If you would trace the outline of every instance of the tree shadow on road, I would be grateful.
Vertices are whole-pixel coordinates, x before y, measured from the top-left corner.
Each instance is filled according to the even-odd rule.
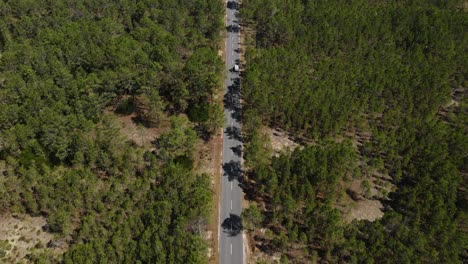
[[[223,232],[228,234],[229,237],[233,237],[238,235],[242,232],[243,228],[242,220],[240,216],[235,214],[230,214],[230,216],[223,221],[221,225],[222,229],[223,227]]]
[[[240,5],[240,4],[234,1],[228,1],[227,4],[227,8],[229,9],[238,10]]]
[[[240,89],[240,79],[238,78],[233,78],[233,82],[234,82],[232,85],[228,86],[228,90],[225,95],[223,100],[225,109],[229,110],[231,113],[231,117],[237,121],[238,122],[242,121],[241,120],[241,116]]]
[[[239,161],[234,161],[230,160],[232,161],[223,164],[223,165],[224,176],[227,176],[229,181],[237,180],[238,182],[242,182],[241,181],[242,174],[241,165]]]
[[[238,33],[240,30],[239,26],[235,25],[230,25],[226,27],[227,32],[236,33]]]
[[[236,87],[234,85],[230,85],[229,87],[228,85],[228,90],[225,95],[224,98],[224,104],[225,108],[231,110],[235,110],[239,108],[240,101],[239,94]]]
[[[238,141],[242,142],[242,138],[241,131],[238,127],[227,127],[225,131],[225,135],[226,133],[229,139],[239,140]]]
[[[235,155],[237,155],[239,157],[243,156],[242,155],[242,147],[241,145],[237,145],[239,146],[231,147],[231,149]]]

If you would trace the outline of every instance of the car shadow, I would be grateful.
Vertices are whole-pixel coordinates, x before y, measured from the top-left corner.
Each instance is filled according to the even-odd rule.
[[[240,32],[240,27],[236,25],[230,25],[226,27],[227,32],[233,33],[237,33]]]

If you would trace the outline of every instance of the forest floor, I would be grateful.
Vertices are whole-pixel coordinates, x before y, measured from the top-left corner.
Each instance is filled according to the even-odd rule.
[[[48,243],[52,242],[54,238],[54,235],[43,230],[46,225],[46,219],[42,217],[32,217],[24,215],[17,217],[9,215],[3,215],[0,219],[0,263],[22,263],[27,255],[32,253],[35,254],[46,253],[53,255],[59,255],[66,251],[68,246],[67,243],[60,243],[60,246],[51,248],[47,247]]]
[[[364,179],[353,179],[350,184],[341,182],[347,193],[341,197],[335,207],[339,209],[342,213],[344,222],[348,223],[354,220],[366,220],[372,222],[383,217],[384,214],[382,210],[384,205],[378,200],[371,197],[378,196],[378,191],[377,186],[372,179],[368,180],[370,184],[370,189],[369,187],[370,195],[366,196],[366,190],[363,186]]]
[[[264,131],[269,135],[271,142],[271,146],[273,151],[273,155],[277,156],[281,153],[287,151],[292,151],[300,145],[294,141],[293,140],[286,132],[274,129],[268,128],[264,128]]]
[[[154,148],[152,142],[159,136],[163,133],[169,130],[170,126],[169,119],[166,117],[162,118],[161,124],[157,127],[153,128],[148,128],[141,125],[136,122],[136,115],[137,114],[133,113],[128,115],[116,115],[120,123],[121,127],[120,131],[122,135],[126,136],[129,140],[133,142],[137,145],[147,150],[153,150]]]

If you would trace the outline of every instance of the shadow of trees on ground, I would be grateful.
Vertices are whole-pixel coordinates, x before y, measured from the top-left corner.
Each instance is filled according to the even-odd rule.
[[[241,114],[240,95],[240,80],[239,78],[235,78],[233,79],[234,83],[232,85],[228,86],[228,90],[225,95],[223,100],[225,109],[229,110],[231,113],[232,118],[236,120],[238,122],[240,122],[241,118]]]
[[[239,161],[231,161],[227,163],[224,163],[223,166],[224,176],[227,176],[229,181],[237,180],[239,183],[241,180],[242,174],[241,165]]]
[[[238,127],[227,127],[225,131],[225,135],[226,133],[229,139],[234,139],[239,141],[242,142],[242,138],[241,131]]]
[[[238,10],[239,8],[239,3],[234,1],[228,1],[227,4],[227,8],[229,9]]]
[[[243,229],[242,220],[240,216],[235,214],[230,214],[230,216],[223,221],[221,225],[222,229],[223,227],[223,232],[229,234],[227,235],[231,237],[236,236],[241,233]]]
[[[231,147],[231,149],[236,156],[241,157],[242,155],[242,147],[241,145],[237,145],[239,146]]]

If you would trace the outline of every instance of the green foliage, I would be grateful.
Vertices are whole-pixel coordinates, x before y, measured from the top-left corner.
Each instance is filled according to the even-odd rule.
[[[199,103],[190,107],[190,109],[188,112],[188,116],[190,120],[190,121],[194,122],[199,123],[205,122],[209,120],[209,113],[210,109],[209,108],[209,104],[206,102],[202,102],[204,103]]]
[[[217,130],[223,126],[224,122],[224,114],[220,104],[216,103],[216,102],[211,104],[206,102],[202,102],[191,106],[188,112],[188,116],[191,122],[197,122],[197,130],[202,136],[206,140],[210,138],[218,132]]]
[[[244,227],[247,229],[252,229],[250,230],[255,231],[255,228],[259,226],[263,220],[263,215],[262,215],[260,210],[259,209],[256,205],[251,205],[251,206],[243,210],[242,214],[242,218],[244,223]]]
[[[153,127],[158,124],[161,112],[166,108],[184,112],[190,102],[206,102],[220,82],[222,64],[217,55],[218,33],[222,26],[223,7],[221,3],[205,1],[159,2],[161,3],[123,1],[111,4],[82,0],[72,4],[33,3],[23,0],[5,3],[0,20],[3,34],[9,36],[10,41],[5,42],[0,63],[2,108],[0,112],[1,134],[5,141],[6,151],[1,155],[12,155],[16,158],[36,140],[40,149],[33,149],[56,163],[70,162],[77,149],[75,137],[90,129],[91,123],[95,123],[106,106],[115,102],[116,95],[142,96],[147,98],[148,109],[146,118]],[[131,99],[120,104],[120,112],[129,113],[138,101]]]
[[[156,89],[151,90],[146,93],[149,95],[144,95],[144,100],[145,100],[148,107],[147,111],[143,114],[142,119],[147,123],[149,127],[156,127],[160,124],[166,104],[162,99]]]
[[[259,214],[258,208],[253,206],[245,210],[243,215],[249,228],[254,228],[262,224],[268,227],[282,226],[281,230],[287,230],[275,234],[272,243],[277,250],[287,251],[292,243],[304,243],[310,246],[320,246],[323,250],[331,251],[334,245],[342,240],[343,228],[338,210],[332,207],[332,203],[335,199],[336,190],[340,188],[339,182],[344,178],[346,173],[353,170],[356,162],[354,151],[349,143],[338,144],[329,142],[324,146],[310,146],[301,150],[297,149],[291,153],[272,158],[271,163],[256,168],[254,173],[256,183],[262,187],[257,190],[258,194],[268,201],[267,209],[272,216],[267,218]],[[325,198],[316,198],[320,196]]]
[[[257,127],[249,136],[248,144],[246,144],[245,155],[246,160],[249,167],[254,167],[256,166],[260,167],[264,165],[268,164],[270,155],[272,151],[271,148],[270,139],[268,135],[259,131]]]
[[[314,254],[310,256],[313,262],[380,263],[462,263],[466,258],[466,225],[460,224],[466,214],[466,185],[461,178],[466,172],[466,132],[466,98],[456,95],[466,88],[467,63],[467,39],[463,33],[468,14],[461,10],[462,1],[287,1],[245,0],[241,12],[241,19],[254,29],[253,48],[247,50],[245,73],[243,77],[244,119],[244,132],[248,141],[246,148],[246,162],[253,170],[252,175],[257,193],[266,202],[265,209],[274,216],[264,224],[273,230],[288,230],[276,232],[274,240],[278,251],[290,251],[284,241],[289,238],[289,246],[298,238]],[[332,207],[339,184],[347,173],[357,175],[356,163],[364,170],[369,169],[390,175],[398,190],[387,197],[384,218],[373,223],[363,222],[346,225],[341,221],[339,212]],[[314,141],[317,146],[269,160],[260,154],[261,141],[257,127],[262,124],[279,127]],[[323,139],[348,136],[350,131],[357,132],[359,143],[355,152],[346,142],[342,147],[328,143]],[[446,104],[453,98],[458,105],[447,110]],[[363,185],[368,197],[370,185],[364,180]],[[324,199],[316,199],[319,191]]]
[[[59,209],[59,210],[53,213],[49,216],[48,223],[50,231],[60,233],[64,235],[68,235],[71,231],[71,227],[70,216],[68,215],[63,211]]]
[[[209,111],[209,118],[206,124],[208,130],[211,135],[215,134],[218,129],[224,126],[224,113],[222,109],[220,104],[215,103],[210,106]]]
[[[117,106],[117,113],[124,114],[136,113],[138,118],[147,126],[158,127],[164,111],[183,115],[184,111],[190,112],[189,105],[209,103],[214,89],[220,86],[222,65],[217,53],[223,21],[224,7],[220,1],[128,1],[96,1],[92,0],[64,1],[0,1],[0,211],[46,216],[49,230],[55,233],[58,239],[70,240],[70,247],[63,257],[63,263],[207,263],[207,249],[201,233],[205,229],[211,201],[209,176],[195,174],[192,170],[194,145],[197,139],[191,123],[185,118],[174,116],[172,129],[160,138],[156,154],[144,151],[121,136],[119,122],[111,114],[104,114],[108,109]],[[56,259],[45,254],[35,254],[30,260],[40,263],[54,263]],[[218,124],[218,115],[208,111],[208,119],[202,122]]]
[[[117,107],[116,112],[116,113],[126,115],[131,114],[135,109],[135,103],[133,98],[129,97],[121,101]]]
[[[163,161],[169,161],[177,157],[185,156],[192,159],[194,146],[196,142],[197,137],[195,131],[192,129],[188,120],[185,116],[176,116],[172,118],[171,125],[171,129],[167,132],[161,135],[158,139],[156,144],[158,148],[159,155]]]
[[[304,3],[300,1],[285,2],[277,1],[245,1],[241,13],[246,21],[252,21],[256,31],[255,40],[256,48],[248,51],[243,88],[247,108],[253,108],[265,121],[311,136],[339,134],[363,119],[365,114],[381,115],[384,127],[394,126],[408,118],[422,120],[431,117],[446,100],[451,88],[460,85],[460,77],[466,74],[466,52],[461,48],[467,45],[467,39],[460,36],[466,15],[456,9],[443,9],[418,1],[412,4],[394,3],[390,1],[374,4],[363,1],[348,3],[341,1],[317,1]]]
[[[219,87],[221,83],[221,73],[224,66],[219,57],[216,50],[205,48],[195,50],[191,57],[188,60],[184,70],[185,73],[188,77],[188,89],[193,101],[196,103],[205,102],[207,98],[212,96],[215,91],[215,89]]]

